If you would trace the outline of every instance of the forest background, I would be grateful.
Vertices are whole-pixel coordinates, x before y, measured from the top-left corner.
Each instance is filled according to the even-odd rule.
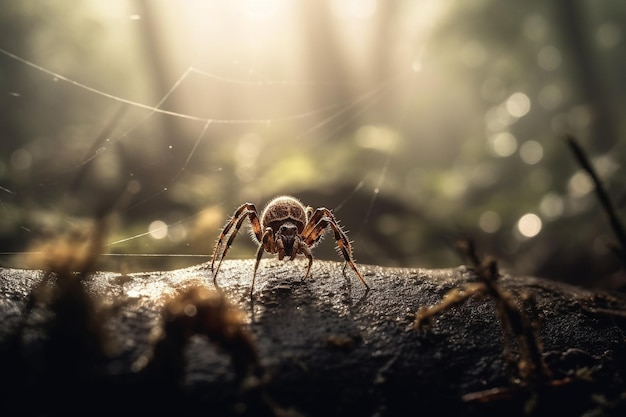
[[[99,269],[127,272],[176,268],[207,261],[220,229],[239,204],[250,200],[260,209],[274,195],[292,194],[308,205],[329,207],[349,232],[358,263],[433,268],[456,266],[462,262],[451,245],[457,236],[472,235],[481,250],[496,257],[504,268],[590,287],[617,288],[624,284],[620,264],[609,249],[614,237],[586,172],[578,165],[562,138],[572,134],[587,152],[620,212],[624,205],[624,125],[626,50],[625,39],[626,5],[619,1],[531,1],[487,0],[464,2],[430,0],[297,2],[284,0],[192,1],[3,1],[0,22],[0,257],[1,266],[29,267],[27,254],[33,243],[112,210],[115,215]],[[228,258],[252,258],[255,244],[242,235],[235,241]],[[339,260],[328,238],[314,251],[317,258]]]

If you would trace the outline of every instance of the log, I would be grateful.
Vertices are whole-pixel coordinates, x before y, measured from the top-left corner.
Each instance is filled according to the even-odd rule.
[[[213,275],[206,264],[178,270],[127,274],[108,272],[55,276],[36,270],[0,269],[0,346],[3,387],[0,414],[5,415],[246,415],[363,416],[458,415],[623,415],[626,411],[626,364],[625,360],[626,298],[623,294],[597,291],[501,271],[498,283],[533,325],[549,375],[532,381],[519,372],[522,357],[513,335],[504,335],[494,299],[474,296],[435,315],[427,328],[415,328],[415,313],[422,307],[439,304],[448,291],[476,281],[474,270],[464,267],[441,269],[398,268],[358,265],[371,290],[367,290],[342,263],[315,260],[310,277],[303,281],[304,261],[262,260],[252,299],[249,294],[254,260],[225,260],[218,276],[219,292],[213,284]],[[503,354],[505,340],[513,340],[509,354]]]

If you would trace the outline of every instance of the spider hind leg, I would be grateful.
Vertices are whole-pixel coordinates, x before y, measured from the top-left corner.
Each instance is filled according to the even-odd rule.
[[[352,258],[352,248],[346,234],[339,225],[331,211],[325,208],[317,208],[313,214],[304,229],[303,233],[306,245],[310,247],[316,244],[321,238],[328,227],[333,230],[334,236],[339,252],[343,257],[346,263],[343,268],[344,274],[346,265],[348,264],[365,287],[369,290],[370,288],[356,267]]]

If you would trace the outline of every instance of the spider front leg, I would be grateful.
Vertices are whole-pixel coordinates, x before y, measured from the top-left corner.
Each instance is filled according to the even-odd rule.
[[[275,249],[275,240],[274,233],[271,227],[267,227],[261,238],[259,240],[260,244],[257,250],[252,282],[250,291],[250,295],[252,298],[255,282],[255,280],[259,264],[263,254],[266,250],[271,253],[273,253]]]
[[[308,223],[303,230],[304,244],[309,247],[317,243],[322,236],[326,228],[330,226],[333,230],[335,239],[339,249],[345,260],[368,291],[370,288],[356,267],[352,258],[352,249],[349,241],[345,233],[338,224],[331,211],[325,208],[317,208]]]
[[[251,203],[245,203],[239,207],[224,228],[219,237],[213,252],[210,269],[214,271],[213,279],[215,287],[218,287],[216,279],[218,273],[222,262],[225,257],[227,252],[235,238],[245,218],[248,217],[251,223],[253,232],[257,240],[261,243],[262,236],[260,223],[255,205]],[[233,226],[235,227],[228,239],[221,255],[216,269],[214,269],[214,263],[223,244],[223,242]]]
[[[309,276],[310,272],[312,266],[313,258],[311,251],[308,245],[302,240],[298,239],[295,243],[291,258],[293,260],[298,253],[302,254],[306,256],[308,260],[308,265],[305,274],[301,280],[305,280]]]

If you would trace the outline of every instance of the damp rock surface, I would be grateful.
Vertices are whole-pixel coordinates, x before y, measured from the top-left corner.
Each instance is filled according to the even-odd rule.
[[[1,415],[125,415],[301,415],[306,416],[503,415],[623,415],[626,373],[624,336],[626,328],[626,297],[619,293],[599,292],[538,278],[500,272],[499,284],[510,293],[536,326],[551,378],[532,388],[515,378],[503,354],[503,334],[493,299],[473,298],[434,317],[428,330],[416,330],[412,327],[418,308],[439,303],[447,292],[477,279],[466,267],[444,269],[394,268],[358,265],[371,290],[367,290],[348,268],[339,263],[315,260],[310,277],[302,281],[305,262],[262,261],[251,298],[253,260],[233,260],[224,262],[216,280],[226,299],[242,312],[244,330],[251,335],[261,368],[257,373],[243,376],[233,366],[233,351],[201,335],[191,336],[181,350],[181,360],[164,364],[169,373],[156,372],[150,365],[152,348],[163,328],[162,310],[166,302],[189,287],[200,286],[215,289],[211,270],[204,264],[180,270],[123,275],[112,272],[96,272],[79,282],[87,297],[68,295],[55,303],[29,295],[44,288],[52,292],[58,283],[35,270],[0,269],[0,348],[4,397],[0,404]],[[532,299],[532,310],[522,308],[521,299]],[[71,311],[89,311],[86,318],[73,316]],[[92,304],[77,310],[69,308],[84,302]],[[512,359],[520,359],[513,344]]]

